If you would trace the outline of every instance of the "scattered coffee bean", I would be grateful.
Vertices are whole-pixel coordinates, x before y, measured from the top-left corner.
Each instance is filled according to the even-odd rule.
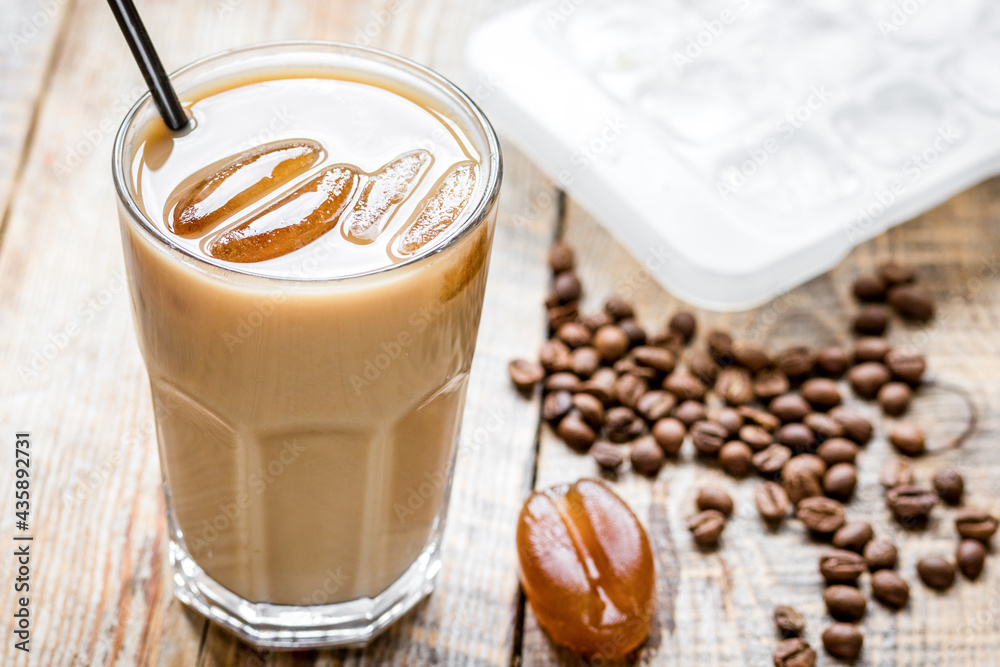
[[[609,471],[615,471],[623,464],[625,456],[624,449],[622,446],[609,443],[601,440],[592,446],[589,453],[601,469]]]
[[[762,400],[769,400],[775,397],[788,392],[790,387],[790,383],[788,378],[783,371],[773,368],[766,368],[757,372],[754,377],[753,384],[753,390],[756,396]]]
[[[963,539],[959,544],[956,551],[956,561],[958,568],[966,578],[972,580],[977,579],[984,569],[985,560],[987,552],[985,545],[980,541],[973,539]]]
[[[852,290],[854,295],[859,301],[866,302],[880,302],[885,300],[887,293],[887,284],[879,275],[862,275],[855,280]]]
[[[749,423],[755,424],[770,432],[776,430],[781,424],[781,420],[769,412],[756,408],[748,406],[741,406],[738,410],[740,415]]]
[[[561,305],[558,304],[558,298],[554,294],[552,298],[557,304],[549,308],[547,314],[549,330],[554,331],[564,324],[575,320],[579,314],[579,303],[575,301]]]
[[[731,515],[734,508],[734,504],[731,496],[723,489],[717,486],[710,486],[700,489],[696,498],[696,505],[698,509],[702,511],[712,509],[716,510],[727,516]]]
[[[615,320],[620,320],[634,317],[634,311],[633,306],[620,297],[612,297],[605,302],[604,311]]]
[[[814,409],[821,411],[826,411],[840,404],[842,399],[840,392],[835,381],[828,378],[814,378],[808,380],[801,386],[801,395],[811,404]]]
[[[954,582],[956,574],[954,565],[942,557],[938,556],[927,556],[919,560],[917,564],[917,573],[921,580],[929,587],[938,590],[944,590],[950,587]]]
[[[872,593],[875,599],[887,606],[894,609],[899,609],[906,605],[909,595],[909,585],[898,573],[889,569],[882,569],[871,573],[871,583]]]
[[[676,366],[676,356],[671,352],[663,348],[652,346],[640,346],[632,350],[632,355],[637,363],[643,366],[649,367],[655,370],[664,376],[673,372]]]
[[[796,515],[812,532],[832,534],[845,523],[844,509],[839,501],[822,496],[804,498],[797,506]]]
[[[889,489],[886,495],[886,505],[897,519],[905,526],[919,525],[926,521],[931,511],[936,504],[938,499],[937,495],[933,490],[923,487],[911,485],[903,485]]]
[[[983,510],[972,508],[958,510],[955,516],[955,524],[957,532],[964,538],[977,540],[987,543],[996,532],[1000,523],[996,517]]]
[[[858,553],[862,553],[865,547],[873,537],[874,532],[871,524],[865,521],[852,521],[847,523],[835,532],[832,541],[833,546]]]
[[[754,394],[751,375],[747,369],[736,367],[731,367],[722,370],[717,378],[714,389],[716,393],[727,405],[736,406],[747,404],[754,399]]]
[[[543,386],[546,392],[554,392],[563,391],[574,392],[579,390],[581,383],[579,377],[572,373],[568,372],[560,372],[549,375],[544,381]]]
[[[636,411],[645,418],[648,422],[655,422],[668,417],[675,407],[677,403],[676,399],[673,395],[666,391],[654,390],[646,393],[636,402]]]
[[[548,264],[554,273],[560,273],[574,268],[575,258],[574,251],[564,241],[556,241],[549,250],[548,257]]]
[[[557,391],[548,394],[543,401],[542,406],[541,415],[544,420],[551,422],[557,422],[567,415],[573,406],[572,395],[567,391]]]
[[[882,264],[878,267],[878,275],[888,287],[913,282],[915,279],[915,271],[911,268],[892,261],[889,261]]]
[[[720,330],[714,330],[709,332],[706,338],[706,345],[711,356],[719,363],[727,366],[732,364],[732,350],[733,338],[727,333]]]
[[[566,371],[571,367],[572,359],[570,349],[562,342],[558,340],[552,339],[545,342],[542,346],[539,357],[540,363],[545,370],[551,373]]]
[[[830,415],[844,427],[844,436],[859,445],[866,445],[871,439],[874,430],[871,422],[843,406],[839,406],[830,411]]]
[[[676,407],[673,412],[673,416],[689,427],[695,423],[706,419],[707,411],[703,403],[693,400],[685,400]]]
[[[914,479],[912,464],[908,458],[896,457],[886,461],[880,471],[879,480],[883,487],[889,489],[901,486],[907,486],[911,485]]]
[[[624,443],[633,440],[643,433],[645,426],[643,421],[630,407],[618,406],[608,410],[605,415],[605,428],[609,441],[617,443]]]
[[[779,522],[787,513],[790,503],[789,499],[782,486],[774,482],[765,482],[755,490],[754,500],[761,517],[767,522]]]
[[[858,312],[853,321],[853,330],[860,335],[882,336],[886,331],[889,323],[889,312],[885,307],[878,305],[865,305]]]
[[[670,320],[668,326],[670,330],[675,332],[680,335],[685,342],[690,341],[696,331],[697,325],[696,319],[693,314],[687,311],[678,311]]]
[[[897,351],[891,351],[886,356],[885,363],[894,377],[899,380],[908,383],[912,385],[919,384],[926,369],[926,360],[924,356],[916,353],[908,353]]]
[[[628,349],[630,344],[629,338],[621,328],[615,325],[606,325],[598,329],[593,338],[594,347],[595,347],[603,360],[613,362],[624,356]]]
[[[690,355],[687,361],[687,365],[691,373],[705,384],[712,385],[721,371],[721,368],[712,356],[706,352],[699,350],[694,350]]]
[[[867,399],[872,399],[876,397],[879,389],[886,383],[890,381],[891,376],[886,366],[879,362],[871,361],[854,366],[848,373],[848,380],[852,388],[858,396]]]
[[[842,501],[846,501],[852,496],[857,485],[857,473],[854,465],[847,463],[837,463],[828,469],[823,477],[823,488],[826,494],[831,497]]]
[[[753,451],[758,452],[764,450],[773,443],[773,439],[770,433],[762,427],[754,424],[747,424],[739,428],[739,439],[746,443]]]
[[[696,543],[702,546],[711,546],[718,543],[726,524],[725,514],[713,509],[709,509],[698,513],[688,519],[687,525]]]
[[[816,453],[830,466],[839,463],[855,463],[859,449],[855,443],[845,438],[832,438],[819,445]]]
[[[872,361],[878,362],[882,362],[891,350],[891,345],[887,339],[879,336],[865,336],[858,339],[855,344],[853,352],[853,359],[855,364]]]
[[[589,378],[597,371],[600,365],[600,356],[596,349],[589,346],[574,349],[571,354],[570,370],[581,378]]]
[[[867,605],[865,597],[857,588],[841,584],[837,584],[828,587],[824,590],[823,599],[831,616],[839,621],[856,622],[863,618]]]
[[[592,337],[591,331],[583,325],[577,322],[568,322],[561,325],[556,332],[556,337],[565,343],[571,348],[576,348],[590,345]]]
[[[684,424],[680,421],[674,418],[665,418],[657,421],[652,428],[652,435],[655,441],[667,456],[676,456],[679,452],[683,443],[687,430]]]
[[[786,464],[792,457],[792,451],[783,445],[774,444],[755,454],[752,459],[753,464],[760,474],[766,477],[773,477],[778,475]]]
[[[726,428],[716,422],[708,420],[704,420],[696,422],[692,425],[690,430],[693,444],[699,453],[706,456],[716,456],[726,440],[727,434]]]
[[[807,642],[797,636],[779,642],[773,653],[773,662],[776,667],[815,667],[817,656],[815,650],[811,648]]]
[[[578,300],[582,293],[582,286],[577,276],[571,271],[563,271],[556,275],[553,282],[553,293],[560,304],[566,304]]]
[[[754,373],[764,368],[769,365],[771,361],[767,353],[759,346],[743,341],[735,341],[732,346],[732,354],[735,363]]]
[[[752,459],[753,451],[750,446],[743,442],[738,440],[731,440],[723,445],[719,452],[719,462],[723,469],[730,475],[734,477],[744,477],[749,473],[752,467]]]
[[[792,607],[785,605],[780,605],[774,608],[773,618],[778,631],[786,638],[796,637],[802,634],[805,628],[806,621],[803,615]]]
[[[802,346],[795,346],[784,350],[777,354],[774,359],[775,366],[784,373],[791,379],[801,379],[811,374],[815,365],[816,356],[809,348]]]
[[[601,327],[605,325],[614,323],[613,319],[608,314],[602,310],[580,316],[579,321],[592,332],[596,332]]]
[[[819,350],[817,354],[816,365],[816,371],[821,375],[835,379],[842,377],[849,367],[849,358],[846,352],[840,347],[832,346]]]
[[[568,446],[578,451],[587,451],[596,439],[596,433],[578,414],[570,413],[561,420],[558,425],[557,430],[558,435],[565,441]]]
[[[597,398],[606,406],[612,403],[614,396],[614,390],[617,379],[617,374],[611,368],[599,368],[589,379],[580,385],[579,391],[590,394]]]
[[[801,423],[788,423],[779,428],[775,435],[775,441],[788,447],[794,452],[803,452],[810,451],[815,447],[816,441],[813,431],[807,426]]]
[[[896,381],[892,381],[882,386],[877,395],[877,399],[882,410],[886,414],[892,416],[899,416],[903,414],[908,410],[912,397],[912,390],[908,384]]]
[[[638,439],[631,445],[630,452],[630,458],[633,470],[641,474],[651,476],[655,476],[663,466],[665,459],[664,453],[660,446],[651,438],[646,437]]]
[[[864,558],[868,566],[869,570],[874,571],[884,569],[890,569],[896,566],[898,555],[897,547],[889,540],[882,538],[875,538],[866,544],[863,553]]]
[[[618,321],[617,326],[625,333],[631,347],[640,346],[646,344],[647,335],[645,330],[632,318],[627,318]]]
[[[855,661],[860,655],[863,648],[863,636],[857,627],[848,623],[838,622],[825,629],[822,634],[823,645],[827,653],[836,658],[847,661]]]
[[[900,452],[909,456],[918,456],[926,451],[925,437],[921,429],[908,422],[902,421],[896,423],[891,429],[889,433],[889,440]]]
[[[735,408],[725,407],[720,410],[713,419],[722,425],[727,429],[728,437],[734,437],[738,435],[739,430],[742,426],[744,420],[742,415]]]
[[[794,465],[799,466],[804,470],[808,470],[818,477],[822,477],[827,469],[826,463],[819,457],[814,454],[806,453],[797,455],[793,459]]]
[[[934,302],[927,291],[918,285],[902,285],[890,288],[888,295],[888,303],[901,317],[920,322],[926,322],[933,319],[935,310]]]
[[[841,438],[844,434],[844,429],[842,425],[827,413],[815,412],[808,415],[804,418],[803,423],[812,430],[817,437],[817,441],[823,441],[834,438]]]
[[[956,471],[952,469],[941,469],[936,472],[932,480],[933,485],[940,498],[945,502],[952,505],[956,505],[961,502],[964,491],[964,478]]]
[[[603,424],[605,415],[605,409],[603,404],[595,397],[589,394],[583,393],[578,393],[572,396],[572,404],[579,412],[584,421],[596,431],[600,430]]]
[[[782,485],[792,503],[797,504],[807,498],[823,495],[821,476],[814,471],[812,467],[799,461],[797,456],[787,462],[781,471]]]
[[[675,371],[666,378],[663,384],[663,388],[673,394],[680,400],[694,400],[699,401],[703,400],[706,392],[706,387],[704,383],[696,377],[690,374],[684,373],[679,371]]]
[[[638,402],[648,391],[648,383],[643,379],[631,373],[626,373],[617,379],[614,390],[614,395],[618,402],[625,406],[634,409],[638,406]]]
[[[797,422],[802,420],[811,410],[809,403],[800,394],[789,393],[778,396],[771,400],[768,406],[769,411],[784,422]]]
[[[819,561],[819,570],[827,584],[854,584],[867,568],[865,559],[852,551],[838,549],[822,554]]]
[[[509,363],[508,368],[509,374],[512,382],[518,390],[525,393],[529,393],[534,389],[535,385],[543,379],[545,374],[544,368],[538,363],[522,359],[515,359]]]

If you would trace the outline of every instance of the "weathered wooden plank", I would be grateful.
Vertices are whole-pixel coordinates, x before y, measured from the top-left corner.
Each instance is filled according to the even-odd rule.
[[[649,531],[657,555],[659,607],[654,632],[638,656],[638,664],[675,665],[769,665],[775,638],[769,617],[774,604],[792,604],[808,616],[808,638],[816,647],[826,623],[816,562],[822,546],[810,543],[797,523],[789,521],[777,534],[767,533],[760,524],[751,496],[757,480],[734,481],[713,468],[694,462],[689,442],[680,461],[666,465],[654,482],[627,471],[611,483],[636,511]],[[1000,338],[994,334],[1000,314],[1000,232],[997,228],[999,180],[992,180],[960,195],[940,207],[859,247],[840,267],[752,312],[733,314],[699,313],[702,331],[719,326],[776,350],[796,342],[847,343],[846,324],[854,308],[848,289],[853,277],[891,256],[914,266],[941,304],[937,322],[926,327],[892,325],[891,338],[895,346],[911,344],[927,352],[932,373],[941,380],[960,385],[974,395],[982,416],[979,433],[961,449],[916,460],[918,476],[926,481],[937,468],[953,464],[967,476],[970,502],[997,511],[997,482],[1000,387],[994,379],[1000,367]],[[915,580],[914,566],[920,556],[937,551],[950,555],[956,545],[949,510],[941,509],[928,532],[907,534],[887,519],[876,475],[891,451],[884,439],[885,424],[870,405],[858,407],[877,421],[879,434],[860,459],[860,489],[848,510],[849,516],[872,520],[878,534],[890,536],[901,545],[901,571],[911,583],[912,599],[907,610],[895,614],[873,603],[862,626],[866,639],[864,665],[916,664],[982,665],[1000,662],[1000,621],[996,612],[1000,593],[1000,562],[993,556],[980,582],[961,581],[946,595],[934,594]],[[612,294],[635,299],[641,324],[659,329],[680,304],[644,274],[642,261],[627,254],[588,214],[570,205],[564,238],[576,249],[588,309],[598,308]],[[685,527],[698,487],[712,482],[730,489],[738,506],[718,551],[702,552],[694,547]],[[591,459],[571,452],[546,426],[542,432],[537,477],[537,487],[600,474]],[[967,416],[965,405],[953,395],[927,389],[910,412],[935,443],[959,433]],[[523,665],[580,664],[578,659],[551,643],[528,608],[525,625]],[[821,651],[821,665],[832,663]]]

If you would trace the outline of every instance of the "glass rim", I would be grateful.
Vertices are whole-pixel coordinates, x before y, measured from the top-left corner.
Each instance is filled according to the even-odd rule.
[[[440,86],[444,92],[465,106],[485,138],[488,150],[489,170],[486,186],[466,216],[462,227],[443,242],[429,251],[390,265],[343,276],[316,279],[287,276],[269,276],[211,262],[172,240],[137,202],[126,174],[124,159],[126,137],[141,109],[151,102],[151,93],[147,90],[126,113],[116,134],[112,150],[112,174],[118,202],[125,207],[132,221],[154,240],[169,251],[178,253],[212,275],[223,272],[247,279],[269,282],[318,285],[342,282],[393,271],[427,260],[455,245],[483,224],[498,200],[503,170],[503,160],[499,140],[491,123],[476,103],[452,81],[432,69],[403,56],[380,49],[344,42],[324,40],[278,40],[237,47],[214,53],[195,60],[170,73],[171,80],[195,69],[232,56],[277,47],[318,47],[335,50],[342,54],[380,59],[399,70],[411,69],[417,76]]]

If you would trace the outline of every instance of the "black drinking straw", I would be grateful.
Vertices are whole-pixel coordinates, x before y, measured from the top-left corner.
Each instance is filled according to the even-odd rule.
[[[172,86],[132,0],[108,0],[109,5],[115,16],[120,28],[139,67],[157,108],[165,123],[171,131],[178,132],[188,126],[189,120]]]

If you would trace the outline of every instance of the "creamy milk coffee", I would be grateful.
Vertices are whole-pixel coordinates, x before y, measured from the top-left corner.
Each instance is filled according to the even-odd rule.
[[[160,455],[175,538],[207,576],[245,601],[278,605],[322,605],[376,596],[400,578],[437,538],[449,489],[452,462],[481,311],[495,211],[480,206],[479,221],[468,219],[489,185],[482,152],[460,123],[415,91],[354,72],[288,68],[235,76],[181,94],[195,129],[175,138],[154,117],[136,131],[127,178],[135,203],[151,224],[122,225],[140,345],[148,370],[157,418]]]

